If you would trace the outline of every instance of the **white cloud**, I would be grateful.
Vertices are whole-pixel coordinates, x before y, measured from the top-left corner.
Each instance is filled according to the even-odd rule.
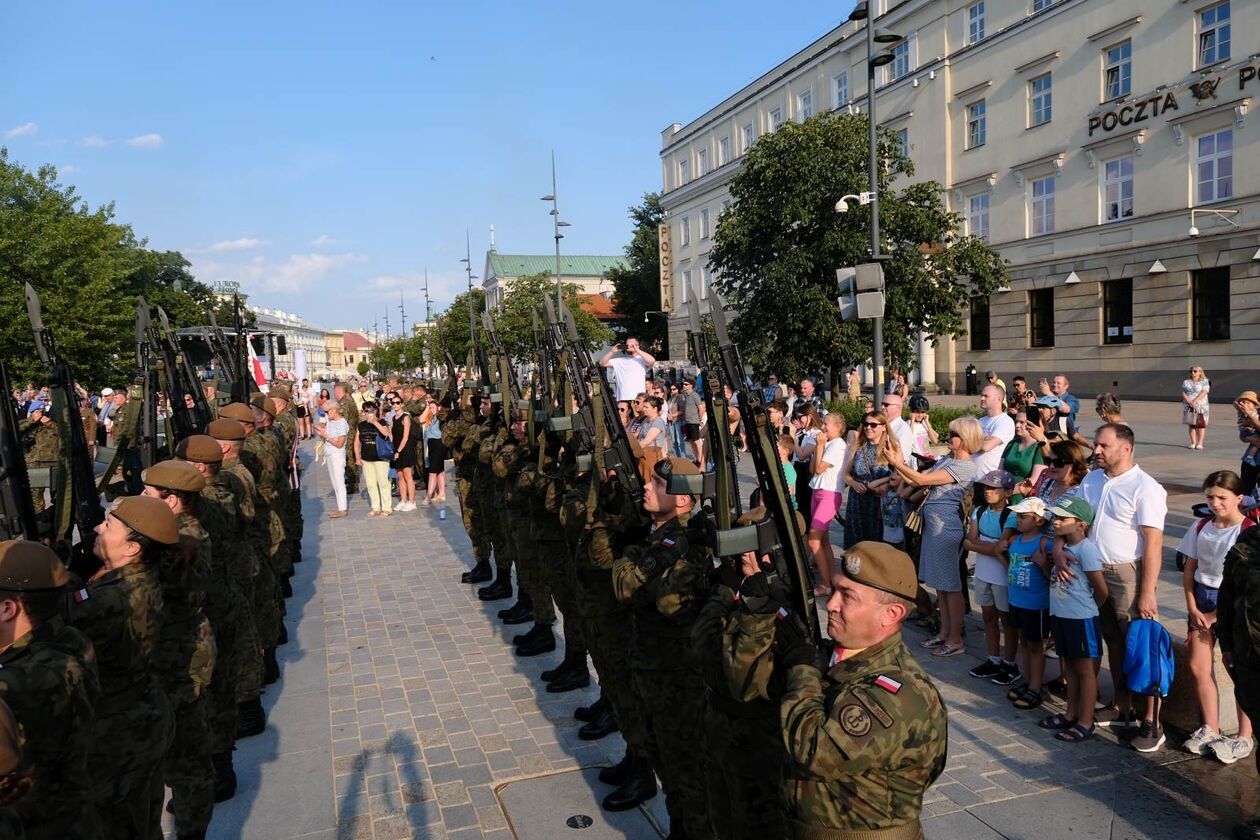
[[[58,168],[58,174],[62,176],[66,176],[75,174],[81,171],[78,167],[71,165],[65,165]]]
[[[12,128],[3,133],[6,140],[33,135],[38,131],[38,125],[33,122],[27,122],[23,124]]]
[[[344,269],[368,261],[366,256],[350,253],[328,255],[324,254],[294,254],[278,264],[263,256],[255,256],[245,264],[232,264],[208,260],[198,260],[194,263],[193,272],[201,282],[212,283],[217,280],[237,280],[247,292],[299,293],[307,290],[314,284]],[[355,282],[347,281],[342,291],[348,296],[353,294]]]
[[[404,294],[409,307],[415,302],[418,316],[423,306],[425,275],[422,271],[376,276],[367,282],[364,288],[378,297],[397,300],[400,291]],[[456,271],[447,271],[439,272],[429,271],[428,276],[428,293],[435,312],[440,311],[439,301],[446,302],[467,288],[466,274]]]
[[[232,240],[226,240],[217,242],[202,250],[208,253],[216,253],[249,250],[268,244],[266,241],[254,238],[240,238]]]
[[[126,140],[127,145],[137,148],[148,149],[155,149],[163,147],[164,143],[164,139],[160,134],[154,133],[147,133]]]
[[[326,234],[323,234],[308,243],[308,247],[319,249],[327,246],[345,244],[346,240],[336,239]]]
[[[80,140],[81,145],[88,148],[102,148],[108,145],[108,141],[98,135],[91,135]]]

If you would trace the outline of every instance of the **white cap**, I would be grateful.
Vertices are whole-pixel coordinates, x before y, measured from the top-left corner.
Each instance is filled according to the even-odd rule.
[[[106,397],[114,395],[114,390],[112,388],[106,387],[101,390],[101,396]]]

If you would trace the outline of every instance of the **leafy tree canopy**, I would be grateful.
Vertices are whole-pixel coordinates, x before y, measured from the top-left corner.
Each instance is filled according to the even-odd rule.
[[[643,347],[658,351],[664,347],[667,330],[666,318],[658,315],[647,316],[645,322],[645,313],[661,310],[660,288],[658,227],[664,218],[659,193],[647,193],[640,204],[629,208],[628,212],[634,226],[630,243],[625,246],[625,254],[630,267],[609,269],[606,275],[613,285],[616,310],[624,317],[615,327],[619,339],[637,335]]]
[[[826,113],[799,123],[790,122],[755,144],[729,187],[734,205],[720,216],[710,261],[717,275],[715,285],[737,314],[730,327],[744,358],[759,375],[773,371],[787,378],[871,359],[871,321],[840,321],[835,269],[870,261],[870,209],[851,202],[847,214],[834,209],[840,197],[869,189],[866,116]],[[963,312],[973,296],[990,294],[1006,276],[1002,258],[979,239],[959,235],[961,217],[944,207],[942,186],[935,182],[905,183],[915,170],[892,132],[882,131],[878,137],[880,227],[887,296],[884,324],[885,347],[891,364],[904,370],[914,366],[914,341],[921,330],[937,338],[964,334]],[[901,176],[905,186],[898,190],[892,184]]]
[[[494,313],[495,329],[506,351],[516,360],[522,362],[532,358],[535,351],[535,337],[533,331],[533,313],[537,311],[541,327],[544,298],[550,297],[554,301],[556,286],[550,271],[517,278],[508,285],[501,309]],[[562,284],[563,301],[572,314],[580,337],[592,351],[612,340],[613,332],[595,317],[580,308],[577,297],[579,287],[574,284]]]
[[[464,364],[469,344],[470,307],[474,315],[475,327],[479,334],[481,330],[480,318],[485,306],[485,298],[484,291],[478,287],[456,296],[448,307],[440,316],[440,325],[436,332],[441,344],[448,350],[457,365]],[[441,346],[435,351],[441,354]]]

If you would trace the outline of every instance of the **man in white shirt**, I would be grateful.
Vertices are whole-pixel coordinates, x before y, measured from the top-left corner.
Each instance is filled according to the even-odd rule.
[[[983,415],[979,418],[984,436],[981,451],[972,456],[976,466],[976,476],[983,476],[1000,468],[1001,456],[1006,445],[1013,439],[1015,432],[1014,421],[1003,411],[1004,390],[990,383],[982,389],[980,395],[980,402]]]
[[[1102,631],[1116,692],[1113,707],[1098,714],[1098,724],[1125,727],[1137,725],[1132,712],[1133,697],[1124,684],[1123,667],[1126,634],[1130,622],[1137,618],[1157,618],[1156,586],[1161,568],[1163,527],[1167,510],[1167,491],[1135,463],[1133,431],[1127,426],[1111,423],[1097,429],[1094,446],[1095,461],[1101,466],[1084,477],[1079,491],[1096,513],[1089,535],[1102,556],[1109,597],[1100,607]],[[1139,735],[1133,745],[1143,751],[1154,751],[1163,741],[1163,733],[1155,716],[1155,698],[1148,697]]]
[[[881,409],[889,420],[889,428],[898,442],[902,458],[906,465],[918,470],[918,463],[913,459],[914,445],[914,439],[909,425],[902,417],[904,402],[900,395],[888,394],[883,397]]]
[[[612,370],[617,401],[632,401],[641,393],[646,392],[646,370],[655,363],[655,358],[641,349],[637,338],[631,336],[622,344],[614,344],[598,362],[601,366]]]

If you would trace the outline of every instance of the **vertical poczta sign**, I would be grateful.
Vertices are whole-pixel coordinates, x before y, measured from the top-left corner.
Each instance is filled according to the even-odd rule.
[[[671,226],[667,223],[663,223],[658,226],[658,241],[659,259],[660,309],[668,313],[672,313],[673,303],[672,287],[673,267]]]

